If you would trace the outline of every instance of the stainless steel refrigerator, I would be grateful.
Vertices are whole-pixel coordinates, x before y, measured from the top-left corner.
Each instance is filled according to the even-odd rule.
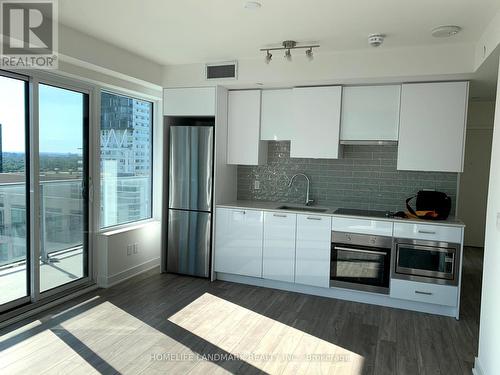
[[[211,235],[212,211],[214,126],[170,126],[169,143],[169,190],[168,223],[167,272],[204,277],[209,277],[211,246]]]

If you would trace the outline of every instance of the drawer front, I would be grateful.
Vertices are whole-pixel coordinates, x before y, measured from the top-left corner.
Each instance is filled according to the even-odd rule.
[[[335,217],[335,215],[332,219],[332,230],[334,231],[354,233],[375,235],[379,235],[383,236],[392,237],[393,233],[393,223],[390,221],[383,221],[364,219],[357,219],[341,217]]]
[[[404,238],[417,239],[446,242],[461,243],[462,241],[462,228],[458,227],[451,227],[440,225],[422,224],[400,223],[394,223],[394,237],[399,238]]]
[[[457,307],[458,291],[458,287],[445,285],[440,285],[417,282],[411,281],[392,279],[390,289],[390,296],[394,298],[441,305]]]

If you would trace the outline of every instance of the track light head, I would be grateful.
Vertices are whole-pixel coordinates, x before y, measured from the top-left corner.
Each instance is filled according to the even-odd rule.
[[[305,52],[307,57],[310,61],[313,60],[314,57],[312,48],[310,48],[305,51],[307,52]]]
[[[268,49],[265,57],[265,61],[267,65],[268,64],[270,63],[272,59],[272,55],[269,51]]]
[[[292,59],[292,57],[290,49],[287,49],[285,53],[285,56],[284,56],[287,61],[291,61]]]

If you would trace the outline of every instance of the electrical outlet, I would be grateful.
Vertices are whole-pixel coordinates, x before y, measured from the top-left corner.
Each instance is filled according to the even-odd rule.
[[[130,244],[128,244],[127,247],[127,256],[130,256],[132,254],[133,246]]]
[[[260,188],[260,182],[259,180],[255,180],[254,183],[254,188],[255,190],[259,190]]]
[[[135,243],[133,245],[133,253],[136,254],[138,253],[138,245],[139,244]]]

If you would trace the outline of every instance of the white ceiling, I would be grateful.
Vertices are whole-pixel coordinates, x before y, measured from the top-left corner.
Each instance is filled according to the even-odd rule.
[[[285,39],[293,39],[303,43],[313,41],[321,44],[321,51],[334,51],[369,48],[366,39],[368,34],[378,32],[387,34],[387,40],[381,48],[422,45],[441,43],[464,43],[477,41],[491,19],[500,9],[500,0],[260,0],[261,9],[244,9],[245,0],[72,0],[59,2],[60,22],[75,29],[133,52],[163,65],[219,61],[248,58],[257,58],[262,55],[258,50],[262,47],[276,44]],[[463,32],[451,38],[439,39],[431,37],[430,31],[434,26],[453,24],[463,26]]]

